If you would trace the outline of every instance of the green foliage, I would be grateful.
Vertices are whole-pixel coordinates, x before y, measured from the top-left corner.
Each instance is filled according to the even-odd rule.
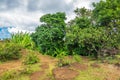
[[[104,36],[104,33],[102,28],[93,28],[95,27],[86,28],[82,29],[77,26],[73,26],[69,28],[68,29],[66,35],[66,44],[71,54],[73,54],[73,52],[77,53],[78,54],[86,55],[87,53],[87,55],[93,51],[95,51],[99,46],[100,48],[103,42],[102,41],[106,42],[104,41],[106,41],[106,36]]]
[[[11,42],[14,43],[15,43],[22,46],[24,48],[33,49],[35,45],[34,44],[34,43],[31,38],[29,33],[25,33],[19,32],[15,34],[12,34]]]
[[[13,43],[0,43],[0,61],[4,61],[9,60],[19,59],[20,57],[21,56],[19,51],[21,50],[21,46],[18,45]]]
[[[98,3],[93,3],[93,5],[95,8],[93,11],[94,19],[95,17],[98,26],[112,27],[110,26],[118,27],[120,24],[120,19],[119,21],[120,17],[119,15],[120,13],[120,4],[119,6],[120,2],[119,0],[107,0],[105,1],[103,0]]]
[[[30,64],[34,64],[39,62],[39,57],[38,59],[37,53],[36,55],[33,51],[29,51],[31,52],[27,54],[23,62],[24,64],[29,65]]]
[[[73,60],[76,62],[81,62],[82,60],[81,56],[77,54],[74,54],[73,56]]]
[[[36,32],[31,35],[33,40],[38,48],[40,52],[41,51],[43,53],[45,53],[49,55],[53,55],[57,47],[58,48],[62,48],[64,44],[63,37],[64,39],[65,33],[65,24],[64,20],[67,18],[65,18],[65,14],[63,13],[57,12],[59,13],[51,14],[47,14],[41,17],[40,20],[42,22],[43,22],[45,23],[36,28]]]
[[[65,28],[65,24],[64,20],[66,20],[66,16],[65,13],[59,12],[58,12],[54,14],[49,14],[43,15],[40,19],[40,21],[46,23],[47,27],[51,28],[52,27],[57,27],[58,29],[58,27],[62,29]]]
[[[112,45],[115,45],[113,46],[118,48],[118,46],[120,43],[119,39],[120,41],[120,34],[119,36],[120,30],[120,15],[119,17],[120,11],[120,4],[119,6],[120,2],[119,0],[107,0],[105,1],[101,1],[98,3],[93,3],[94,8],[93,12],[93,16],[95,20],[96,25],[101,27],[102,26],[107,27],[105,28],[106,34],[109,38],[113,39],[113,41]]]
[[[78,8],[75,10],[74,11],[76,15],[75,19],[72,20],[68,22],[68,26],[78,26],[80,28],[85,28],[93,26],[92,18],[91,14],[92,16],[92,11],[87,9],[83,7],[84,8]]]

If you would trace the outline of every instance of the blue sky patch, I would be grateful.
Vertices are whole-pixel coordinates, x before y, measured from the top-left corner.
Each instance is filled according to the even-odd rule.
[[[8,27],[0,27],[0,39],[4,39],[12,37],[11,36],[10,32],[8,31]]]

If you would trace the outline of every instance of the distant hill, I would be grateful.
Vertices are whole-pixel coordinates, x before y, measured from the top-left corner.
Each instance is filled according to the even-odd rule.
[[[4,39],[12,37],[11,36],[10,32],[8,31],[8,27],[0,27],[0,39]]]

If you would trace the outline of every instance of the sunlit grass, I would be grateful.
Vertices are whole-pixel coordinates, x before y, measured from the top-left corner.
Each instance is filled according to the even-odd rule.
[[[96,68],[90,67],[86,70],[80,71],[79,74],[74,80],[104,80],[105,76],[104,74],[104,70],[101,68]]]

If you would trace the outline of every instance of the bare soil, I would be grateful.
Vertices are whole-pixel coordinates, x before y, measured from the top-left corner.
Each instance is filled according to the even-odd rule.
[[[85,70],[89,67],[85,64],[81,64],[76,62],[76,63],[71,64],[71,66],[70,67],[78,71],[78,70],[83,71],[81,70]]]
[[[1,74],[6,71],[11,70],[17,70],[21,69],[22,65],[22,62],[18,60],[14,60],[16,61],[11,61],[1,64],[0,65],[0,74]]]
[[[76,71],[72,69],[70,69],[66,67],[60,67],[62,68],[57,68],[53,70],[53,73],[55,80],[73,80],[79,73]]]

